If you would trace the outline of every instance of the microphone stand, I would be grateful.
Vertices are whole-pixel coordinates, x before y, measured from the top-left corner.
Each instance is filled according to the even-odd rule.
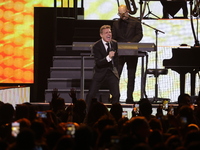
[[[166,33],[153,27],[142,22],[141,23],[147,26],[148,27],[153,28],[151,29],[155,30],[156,38],[155,51],[156,49],[155,58],[155,71],[153,71],[153,73],[155,77],[155,96],[153,100],[153,101],[157,101],[158,99],[158,75],[159,77],[158,68],[158,51],[157,53],[158,49],[158,32],[165,34]]]
[[[198,38],[198,36],[196,36],[194,28],[193,19],[192,14],[192,10],[193,0],[191,0],[190,3],[190,19],[192,31],[194,39],[195,42],[194,47],[199,47],[200,46]],[[198,14],[197,19],[197,26],[198,24],[198,18],[200,15],[200,14]],[[197,9],[199,9],[198,6],[198,4],[195,5],[197,5]],[[198,30],[197,33],[198,35]],[[198,29],[198,26],[197,27]]]
[[[155,96],[153,101],[157,101],[158,99],[158,78],[159,74],[166,74],[167,70],[166,69],[162,70],[158,73],[158,52],[157,54],[158,47],[157,49],[158,41],[158,32],[165,34],[166,33],[149,25],[141,21],[142,20],[135,19],[135,21],[137,21],[146,26],[154,30],[155,30],[156,38],[156,42],[155,47],[156,55],[155,53],[156,57],[155,55],[156,59],[155,64],[155,68],[153,72],[153,73],[155,77]],[[147,98],[146,94],[145,89],[142,89],[143,93],[142,94],[142,98],[144,93],[145,93],[145,97]],[[146,72],[145,75],[146,77]],[[142,16],[141,17],[142,19]],[[144,86],[145,88],[145,85]]]

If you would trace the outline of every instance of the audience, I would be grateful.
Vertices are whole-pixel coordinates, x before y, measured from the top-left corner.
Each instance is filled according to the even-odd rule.
[[[122,116],[123,110],[121,103],[112,104],[110,110],[102,103],[97,101],[97,99],[93,99],[90,109],[86,113],[86,104],[84,100],[76,98],[76,93],[72,88],[70,95],[73,100],[71,104],[66,107],[63,98],[60,98],[56,88],[52,95],[52,100],[49,105],[49,109],[41,112],[30,103],[19,104],[14,107],[11,104],[0,102],[0,149],[5,150],[77,150],[81,149],[86,150],[103,150],[107,149],[114,150],[161,150],[195,150],[200,148],[200,115],[199,110],[200,106],[199,97],[196,99],[197,106],[192,107],[191,98],[188,94],[181,94],[178,98],[178,106],[175,114],[167,113],[167,115],[163,115],[161,106],[158,107],[156,116],[152,115],[152,105],[148,99],[142,99],[138,102],[139,106],[139,113],[136,113],[130,117]],[[19,128],[19,132],[15,138],[12,133],[13,128],[11,124],[16,121],[20,124]]]
[[[0,105],[0,126],[5,125],[13,121],[15,112],[14,107],[9,103],[5,103],[4,105],[4,103]]]
[[[115,118],[116,122],[118,122],[122,117],[123,109],[120,103],[116,103],[112,104],[112,105],[110,109],[110,112],[113,117]]]
[[[152,106],[149,100],[145,98],[144,98],[140,100],[139,103],[139,116],[143,116],[149,121],[151,118],[156,117],[152,115]]]

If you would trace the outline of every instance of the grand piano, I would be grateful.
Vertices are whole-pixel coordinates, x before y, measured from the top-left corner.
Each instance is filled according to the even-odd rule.
[[[196,74],[200,71],[200,47],[193,47],[189,48],[173,48],[172,51],[172,58],[170,59],[164,59],[163,62],[163,66],[165,66],[165,68],[168,68],[173,70],[180,74],[180,94],[186,93],[185,92],[185,75],[188,73],[192,74],[191,75],[191,96],[195,96],[195,78]]]

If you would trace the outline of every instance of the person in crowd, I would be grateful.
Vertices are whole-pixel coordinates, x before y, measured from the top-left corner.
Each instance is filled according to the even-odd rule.
[[[196,99],[196,103],[195,101],[196,104],[196,107],[194,109],[194,114],[200,121],[200,90],[199,93]]]
[[[51,99],[49,106],[50,104],[50,109],[58,116],[56,117],[60,117],[60,114],[61,116],[64,112],[65,110],[66,105],[65,107],[65,102],[64,98],[60,97],[60,94],[59,94],[57,89],[55,88],[52,93],[52,101]]]
[[[76,104],[70,105],[66,108],[65,112],[62,116],[61,118],[62,122],[70,121],[75,122],[79,124],[83,123],[86,116],[86,105],[85,100],[81,99],[77,99],[75,103]]]
[[[121,104],[119,103],[114,103],[116,104],[112,104],[110,110],[111,115],[115,118],[116,122],[118,122],[122,117],[123,109]]]
[[[94,148],[94,144],[93,142],[95,138],[94,137],[93,131],[91,127],[88,126],[83,124],[84,125],[82,125],[76,130],[74,139],[75,143],[75,147],[74,150],[79,150],[81,149],[86,150],[90,150],[94,149],[93,146]]]
[[[116,41],[112,39],[111,25],[102,25],[100,29],[100,37],[102,38],[95,43],[94,44],[92,48],[95,62],[93,79],[89,89],[89,91],[86,97],[86,101],[88,109],[89,109],[92,98],[95,98],[95,96],[104,81],[108,84],[110,92],[112,96],[111,101],[112,103],[116,103],[119,102],[120,95],[119,88],[119,77],[117,69],[118,67],[118,45]]]
[[[194,110],[189,106],[187,105],[185,105],[181,107],[178,114],[176,118],[178,122],[177,126],[179,129],[181,136],[185,137],[185,134],[186,136],[189,130],[188,126],[191,124],[195,124],[199,126],[199,119],[195,117],[197,116],[194,115]]]
[[[143,35],[143,31],[142,28],[141,23],[138,19],[133,17],[129,15],[129,11],[125,5],[120,5],[118,9],[118,14],[120,17],[120,19],[116,21],[114,21],[112,27],[113,39],[114,39],[118,42],[138,42],[142,39]],[[135,76],[137,65],[138,60],[138,56],[119,56],[119,64],[118,71],[120,76],[121,76],[124,65],[126,62],[128,74],[127,92],[127,96],[126,103],[133,103],[134,99],[133,98],[134,87],[135,81]]]
[[[140,100],[139,103],[139,116],[144,116],[148,121],[152,118],[154,118],[156,117],[152,115],[152,110],[153,112],[152,107],[152,106],[149,100],[145,98],[144,98]]]
[[[119,149],[119,140],[120,140],[119,138],[118,131],[116,127],[112,125],[108,125],[110,126],[106,126],[101,132],[101,134],[99,134],[99,139],[97,143],[97,147],[100,149]]]
[[[14,115],[12,116],[13,115],[9,116],[12,118],[12,121],[25,118],[31,121],[35,119],[37,109],[38,108],[34,106],[30,103],[26,102],[21,104],[16,104],[16,106],[15,107],[10,104],[9,103],[10,107],[13,107]]]
[[[8,124],[9,123],[13,121],[15,110],[13,106],[11,106],[13,105],[9,103],[5,103],[1,105],[0,108],[0,125]]]
[[[109,116],[110,114],[107,107],[102,103],[98,101],[94,101],[96,102],[91,103],[91,108],[90,108],[84,121],[85,124],[89,126],[94,127],[95,123],[103,116],[105,116],[103,115]]]
[[[191,106],[191,100],[192,102],[191,97],[189,94],[183,93],[184,94],[180,94],[178,97],[178,105],[176,109],[174,109],[174,115],[176,116],[178,114],[181,107],[187,105],[187,106]]]
[[[31,123],[30,129],[34,132],[35,138],[35,144],[40,147],[44,150],[48,149],[47,148],[46,140],[45,136],[48,130],[45,125],[45,123],[41,120],[43,119],[38,119],[40,118],[33,120]]]
[[[180,149],[183,148],[184,150],[183,145],[183,141],[182,141],[180,136],[176,135],[171,135],[170,137],[166,139],[165,144],[167,149],[170,150]]]
[[[56,144],[53,150],[74,150],[75,144],[74,139],[71,138],[67,135],[65,135],[61,137]]]
[[[30,129],[28,128],[24,128],[26,129],[21,130],[16,138],[16,141],[11,144],[8,146],[8,150],[28,150],[39,149],[41,148],[36,146],[38,145],[35,144],[34,132]]]
[[[126,134],[136,137],[137,144],[138,143],[147,143],[149,135],[150,135],[150,128],[149,124],[147,120],[144,116],[137,116],[132,118],[124,124],[124,129],[123,134]]]

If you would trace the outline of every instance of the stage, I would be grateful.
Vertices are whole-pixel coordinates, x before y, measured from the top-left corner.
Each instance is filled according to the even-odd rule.
[[[0,74],[2,84],[13,84],[19,83],[20,88],[24,83],[33,84],[33,88],[31,90],[28,85],[23,92],[21,87],[22,93],[14,92],[18,87],[14,87],[12,91],[10,86],[6,87],[2,85],[0,87],[2,93],[6,93],[5,95],[1,94],[1,101],[12,103],[14,105],[24,102],[33,102],[48,103],[51,99],[51,94],[54,88],[58,89],[61,97],[64,98],[66,103],[70,102],[67,96],[70,88],[74,88],[78,91],[80,91],[80,84],[74,85],[69,80],[80,80],[81,77],[75,78],[74,76],[70,79],[66,76],[60,77],[51,76],[52,72],[57,71],[64,70],[64,74],[69,66],[56,66],[55,63],[56,57],[62,59],[67,56],[71,58],[74,53],[73,51],[63,51],[62,52],[54,48],[60,44],[70,47],[72,43],[77,38],[83,42],[82,40],[90,38],[94,40],[94,36],[99,39],[99,27],[105,23],[112,23],[113,19],[119,17],[117,14],[117,3],[114,4],[112,0],[90,3],[88,0],[87,4],[94,10],[88,9],[84,10],[84,18],[75,20],[74,24],[70,24],[69,21],[74,20],[66,17],[58,17],[58,33],[56,37],[53,31],[55,30],[54,24],[55,22],[53,7],[39,5],[40,7],[29,5],[24,5],[33,7],[34,11],[30,15],[31,19],[28,21],[17,23],[10,26],[10,22],[13,22],[12,17],[4,21],[5,28],[5,32],[2,32],[2,50],[0,53],[2,60],[1,67],[2,65],[1,76]],[[160,69],[164,69],[163,60],[168,60],[173,57],[172,48],[185,48],[180,46],[182,44],[186,44],[188,49],[189,48],[193,47],[195,43],[191,27],[191,21],[189,17],[184,19],[176,18],[164,19],[160,19],[162,16],[162,8],[160,2],[156,2],[150,1],[150,8],[155,14],[159,16],[159,19],[142,19],[143,35],[143,39],[139,42],[144,43],[156,43],[157,39],[157,49],[158,58],[157,67]],[[167,68],[168,72],[166,75],[160,75],[158,78],[158,98],[163,98],[170,99],[170,102],[176,103],[177,99],[180,94],[180,74],[170,68]],[[142,58],[139,58],[137,67],[135,83],[135,89],[133,95],[135,101],[139,101],[145,95],[141,95],[141,76]],[[193,96],[196,96],[200,90],[200,79],[199,70],[195,70],[199,72],[194,77],[196,80],[194,93],[191,93],[191,76],[188,72],[185,76],[185,92]],[[148,98],[151,99],[155,96],[156,85],[154,75],[148,74],[145,80],[145,92]],[[126,98],[127,72],[125,64],[120,81],[120,102],[124,103]],[[155,69],[156,64],[155,51],[147,52],[148,63],[145,69]],[[58,87],[58,85],[49,86],[53,81],[62,83],[65,87]],[[75,33],[80,33],[80,28],[85,34],[80,39]],[[198,28],[196,23],[198,19],[193,17],[194,29]],[[20,32],[13,27],[16,25],[22,26]],[[160,32],[156,36],[154,28],[164,32],[164,34]],[[133,16],[135,17],[139,17],[139,11]],[[108,12],[105,6],[111,6]],[[6,6],[2,11],[8,11]],[[15,38],[8,36],[9,34],[14,35]],[[56,55],[62,53],[64,57]],[[105,5],[96,5],[100,2]],[[98,10],[102,10],[106,9],[105,11],[98,12]],[[200,30],[198,30],[197,35],[200,35]],[[178,16],[183,14],[178,12]],[[57,43],[55,42],[55,38],[57,38]],[[76,97],[80,99],[85,97]],[[19,10],[18,15],[22,12]],[[64,65],[68,63],[60,63]],[[22,18],[24,15],[28,15],[23,13]],[[44,39],[49,42],[44,42]],[[26,35],[30,36],[28,39]],[[5,90],[10,89],[9,92]],[[74,34],[71,33],[75,30]],[[69,63],[70,65],[75,63]]]

